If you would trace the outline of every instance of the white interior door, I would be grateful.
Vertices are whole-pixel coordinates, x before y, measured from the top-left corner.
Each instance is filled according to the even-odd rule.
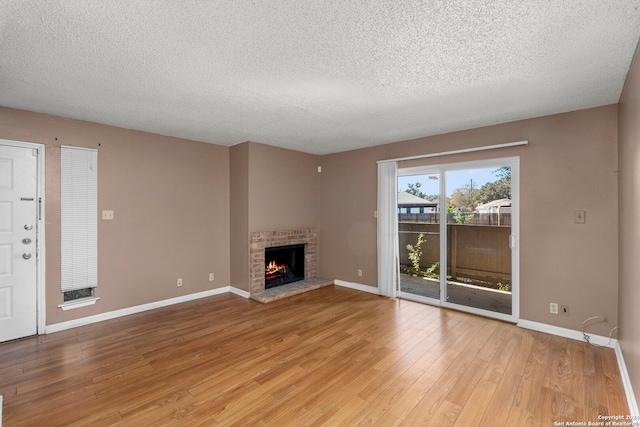
[[[0,144],[0,342],[37,334],[37,259],[36,244],[38,224],[38,196],[37,192],[38,172],[37,150]]]

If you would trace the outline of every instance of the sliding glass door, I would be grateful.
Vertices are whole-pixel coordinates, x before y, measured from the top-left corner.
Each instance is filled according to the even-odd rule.
[[[399,291],[415,300],[433,303],[439,301],[441,292],[440,279],[440,217],[440,177],[438,172],[398,177],[398,231],[399,253]]]
[[[518,250],[517,240],[518,228],[518,158],[494,160],[399,169],[397,181],[398,242],[399,276],[398,293],[400,297],[462,310],[515,322],[518,317]]]

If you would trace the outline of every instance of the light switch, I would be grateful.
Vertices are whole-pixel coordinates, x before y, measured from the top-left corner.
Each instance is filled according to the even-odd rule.
[[[585,224],[586,220],[586,211],[584,210],[575,210],[574,213],[574,223],[577,224]]]
[[[113,220],[114,218],[114,211],[112,210],[103,210],[102,213],[102,219],[105,220]]]

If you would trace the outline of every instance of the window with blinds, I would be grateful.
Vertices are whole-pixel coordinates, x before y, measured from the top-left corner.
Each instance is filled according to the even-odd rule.
[[[97,198],[97,150],[77,147],[61,146],[61,290],[65,296],[64,301],[68,301],[93,297],[93,290],[97,285],[97,223],[98,219]]]

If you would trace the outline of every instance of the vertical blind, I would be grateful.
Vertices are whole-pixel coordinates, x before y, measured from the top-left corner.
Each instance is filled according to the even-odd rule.
[[[97,199],[97,150],[84,148],[61,146],[61,288],[62,292],[88,288],[93,288],[97,286],[97,222],[98,218]]]

